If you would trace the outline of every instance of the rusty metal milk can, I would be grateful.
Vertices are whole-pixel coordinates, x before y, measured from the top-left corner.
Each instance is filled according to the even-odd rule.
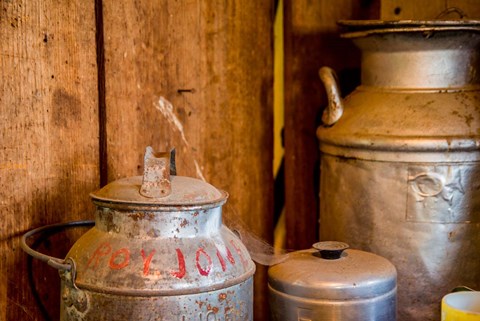
[[[58,268],[62,279],[62,294],[61,321],[133,320],[137,321],[242,320],[253,320],[253,277],[255,266],[246,249],[237,236],[222,224],[222,207],[228,194],[198,179],[169,175],[169,158],[157,155],[148,147],[145,159],[145,175],[117,180],[90,195],[96,208],[95,226],[80,238],[71,249],[64,260],[56,259],[34,251],[26,245],[25,240],[37,231],[32,231],[24,237],[24,250]]]
[[[269,268],[268,274],[269,292],[269,300],[274,321],[316,321],[327,320],[356,321],[396,321],[396,269],[388,260],[372,253],[350,249],[346,243],[328,241],[315,243],[311,249],[290,253],[285,261]]]
[[[333,71],[324,67],[319,71],[329,97],[329,104],[323,116],[323,124],[317,131],[321,153],[320,204],[320,238],[324,240],[334,239],[348,243],[353,247],[378,254],[390,260],[398,269],[399,320],[440,320],[439,303],[443,295],[459,284],[480,289],[480,129],[480,21],[344,21],[340,23],[348,30],[342,37],[351,39],[362,50],[361,85],[345,99],[341,99]]]

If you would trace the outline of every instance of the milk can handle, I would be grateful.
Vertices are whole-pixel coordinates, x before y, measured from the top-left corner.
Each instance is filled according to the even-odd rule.
[[[322,120],[325,125],[331,126],[335,124],[341,117],[343,113],[343,103],[341,95],[337,81],[337,76],[333,69],[326,67],[322,67],[319,71],[319,76],[325,88],[328,100],[328,105],[325,109],[322,116]]]
[[[435,18],[435,20],[439,20],[444,19],[445,16],[453,12],[457,13],[458,14],[460,19],[463,19],[467,17],[467,16],[464,11],[463,12],[460,8],[454,7],[448,7],[437,15]]]
[[[35,258],[47,263],[49,265],[59,270],[71,271],[72,265],[66,262],[66,260],[46,255],[34,250],[27,244],[27,240],[34,235],[44,232],[57,230],[71,227],[90,226],[94,226],[94,221],[88,220],[86,221],[76,221],[64,223],[54,224],[40,227],[32,230],[24,234],[21,239],[21,246],[24,251],[28,254]]]

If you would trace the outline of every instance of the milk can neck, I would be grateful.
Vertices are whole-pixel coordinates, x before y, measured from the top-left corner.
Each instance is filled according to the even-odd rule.
[[[362,61],[361,65],[362,79],[362,86],[384,88],[396,90],[467,90],[479,88],[480,84],[480,34],[476,32],[456,32],[451,31],[428,34],[417,32],[375,34],[354,39],[355,44],[362,50]]]
[[[130,210],[126,211],[117,209],[102,207],[97,207],[95,224],[97,229],[120,236],[121,235],[131,238],[186,238],[204,236],[208,237],[218,233],[222,225],[222,213],[221,206],[203,209],[175,211],[166,211]]]

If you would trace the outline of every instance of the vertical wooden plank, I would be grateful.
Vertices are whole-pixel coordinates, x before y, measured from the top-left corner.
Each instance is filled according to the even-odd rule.
[[[41,262],[31,262],[19,246],[19,237],[28,230],[41,225],[87,217],[92,213],[88,193],[98,187],[98,144],[94,8],[92,1],[53,1],[0,0],[0,116],[2,129],[0,133],[0,211],[1,215],[0,236],[0,320],[57,320],[59,308],[59,279],[57,271]],[[61,244],[46,244],[43,250],[55,255],[65,254],[70,240],[64,237]]]
[[[380,16],[382,20],[426,20],[435,19],[441,12],[445,10],[446,0],[383,0],[381,2]]]
[[[428,20],[437,18],[446,20],[453,19],[478,19],[480,16],[480,3],[476,0],[381,0],[381,19],[386,20]],[[458,11],[451,9],[459,9]],[[450,10],[445,12],[448,8]]]
[[[228,192],[231,196],[224,209],[225,217],[244,224],[252,233],[271,242],[272,192],[273,179],[272,168],[272,39],[273,3],[266,1],[168,1],[156,2],[144,0],[125,2],[106,0],[103,7],[104,13],[106,72],[106,119],[108,174],[109,181],[122,177],[141,174],[144,148],[151,144],[156,150],[177,147],[177,171],[179,175],[199,177]],[[256,320],[266,320],[266,290],[265,269],[259,267],[256,277]]]
[[[476,20],[480,19],[480,3],[476,0],[446,0],[446,7],[449,8],[457,8],[461,10],[465,15],[464,19],[476,19]],[[458,18],[459,16],[453,13],[448,17],[453,18]]]
[[[326,102],[324,90],[318,76],[319,68],[326,65],[337,69],[344,94],[358,83],[359,54],[349,40],[340,39],[336,21],[343,19],[357,19],[378,18],[378,3],[374,1],[363,1],[345,0],[332,2],[327,0],[316,1],[302,0],[285,1],[284,13],[285,35],[285,194],[286,248],[295,249],[309,248],[318,238],[318,203],[319,153],[316,129],[320,123],[321,111]]]

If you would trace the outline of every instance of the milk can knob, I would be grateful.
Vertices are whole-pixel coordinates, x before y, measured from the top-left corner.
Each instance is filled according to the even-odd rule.
[[[341,242],[333,241],[324,241],[322,242],[318,242],[314,244],[313,243],[313,248],[318,249],[321,257],[321,258],[331,260],[339,259],[340,258],[343,251],[349,248],[349,245],[345,243]]]
[[[153,198],[159,198],[168,196],[171,192],[170,169],[171,165],[170,160],[171,157],[170,152],[155,152],[152,147],[148,146],[145,153],[144,160],[144,171],[142,184],[140,190],[140,194],[146,197]]]

